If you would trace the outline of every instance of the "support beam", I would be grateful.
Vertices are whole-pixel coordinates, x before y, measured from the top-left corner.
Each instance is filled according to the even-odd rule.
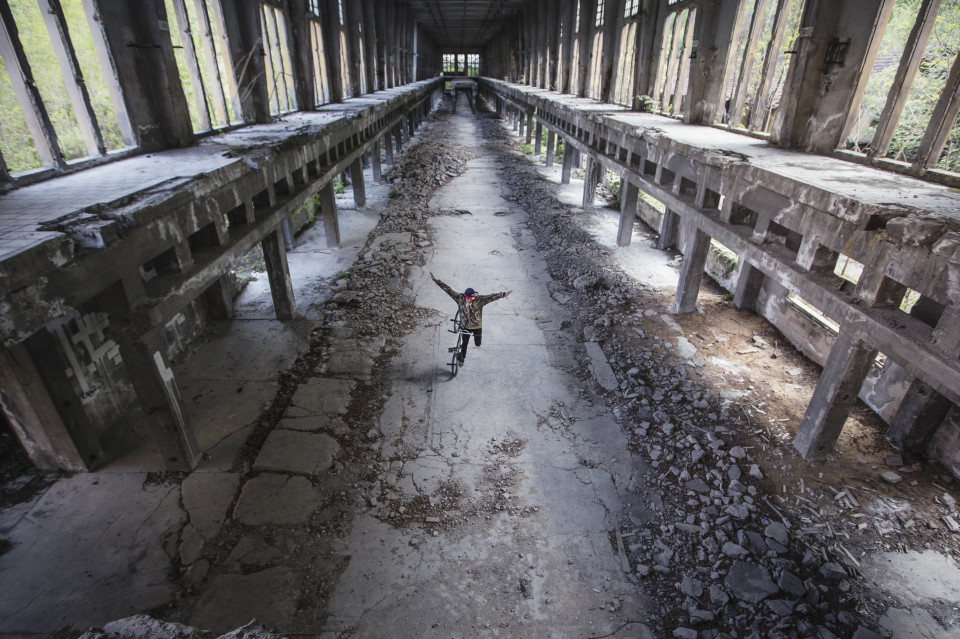
[[[555,156],[555,149],[556,135],[552,130],[548,130],[546,144],[546,154],[545,165],[548,167],[553,167]]]
[[[327,183],[318,193],[320,204],[320,212],[323,222],[327,247],[332,248],[340,248],[340,235],[338,221],[338,216],[335,199],[335,195],[332,183]]]
[[[841,326],[821,376],[793,442],[794,446],[805,459],[823,459],[830,453],[839,437],[850,410],[878,352],[855,337],[849,328]]]
[[[350,169],[353,185],[353,196],[355,205],[357,210],[362,210],[366,208],[365,178],[361,159],[358,158],[351,164]]]
[[[672,312],[676,314],[683,314],[695,311],[699,291],[703,276],[705,263],[710,247],[711,237],[698,228],[694,222],[686,224],[685,235],[685,243],[681,271]]]
[[[232,319],[234,315],[234,311],[232,291],[232,287],[229,282],[228,276],[224,275],[215,280],[207,289],[204,293],[204,297],[207,302],[209,311],[212,317],[216,319]]]
[[[759,295],[762,288],[765,277],[764,273],[747,262],[742,261],[740,273],[738,278],[733,300],[734,304],[738,309],[757,310],[756,307]]]
[[[632,232],[637,210],[639,195],[639,188],[629,181],[624,176],[623,181],[624,189],[623,193],[617,238],[617,245],[623,247],[630,245],[632,238]]]
[[[279,229],[278,229],[268,234],[261,242],[261,246],[275,309],[275,314],[278,320],[289,320],[295,318],[295,302],[283,236]]]
[[[94,432],[85,430],[81,432],[80,444],[85,448],[80,449],[68,426],[56,408],[61,405],[49,392],[46,383],[31,383],[44,379],[25,344],[20,343],[0,354],[0,409],[34,465],[41,470],[53,470],[60,469],[70,472],[80,472],[87,471],[102,458],[103,452]],[[45,357],[39,361],[60,362],[55,353],[48,353],[51,357]]]
[[[189,471],[194,469],[200,461],[200,451],[196,442],[192,426],[172,370],[165,356],[165,345],[158,329],[136,338],[122,338],[118,340],[121,356],[142,408],[144,416],[167,469],[178,471]],[[277,242],[282,248],[282,239]]]
[[[658,248],[663,249],[675,248],[677,243],[679,227],[679,215],[668,208],[664,212],[661,221],[659,231]]]
[[[561,184],[570,184],[574,155],[574,148],[568,143],[564,145],[564,153],[562,161],[561,180]]]
[[[588,157],[587,162],[584,183],[582,203],[582,208],[586,209],[593,206],[595,201],[596,188],[599,184],[603,169],[602,164]]]
[[[534,113],[531,109],[527,115],[527,125],[525,143],[529,145],[531,144],[535,126],[535,118]]]
[[[382,184],[381,144],[380,140],[378,140],[372,145],[371,152],[371,162],[373,178],[376,184]]]
[[[535,129],[535,154],[538,155],[542,152],[542,123],[536,120]]]
[[[919,379],[914,379],[903,399],[886,433],[887,438],[897,447],[905,453],[918,456],[925,455],[931,439],[952,406],[952,402]]]
[[[395,163],[393,149],[393,145],[390,131],[385,131],[383,135],[383,142],[387,165],[392,167]]]

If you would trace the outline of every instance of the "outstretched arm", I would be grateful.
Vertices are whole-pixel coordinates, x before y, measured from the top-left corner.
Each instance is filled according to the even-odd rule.
[[[431,271],[430,275],[434,282],[455,301],[457,300],[457,293],[453,291],[453,289],[435,277]]]
[[[512,293],[512,290],[487,295],[477,296],[482,306],[483,305],[504,298],[508,296]]]

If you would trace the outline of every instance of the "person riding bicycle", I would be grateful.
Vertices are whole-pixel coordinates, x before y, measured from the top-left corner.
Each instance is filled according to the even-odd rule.
[[[467,332],[473,335],[476,347],[481,346],[482,330],[482,309],[486,304],[506,297],[511,294],[513,290],[480,296],[473,288],[468,288],[462,293],[457,293],[449,286],[435,277],[431,271],[430,275],[434,282],[457,303],[460,313],[462,327]],[[459,363],[463,365],[469,341],[469,335],[462,343],[461,350],[458,356]]]

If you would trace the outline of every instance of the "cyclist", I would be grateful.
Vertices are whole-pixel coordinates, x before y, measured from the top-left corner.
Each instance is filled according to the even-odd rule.
[[[513,290],[480,296],[473,288],[468,288],[462,293],[457,293],[449,286],[435,277],[431,271],[430,275],[434,282],[456,302],[460,311],[461,322],[464,330],[473,335],[476,347],[481,346],[482,330],[482,309],[487,304],[510,295]],[[458,356],[459,364],[463,365],[469,341],[469,336],[462,343],[461,350]]]

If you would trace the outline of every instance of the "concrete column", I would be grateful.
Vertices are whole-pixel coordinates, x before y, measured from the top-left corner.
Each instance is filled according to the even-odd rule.
[[[211,316],[217,319],[231,319],[234,315],[232,288],[226,276],[221,276],[210,285],[204,293]]]
[[[30,359],[39,374],[39,378],[53,402],[64,426],[79,454],[88,468],[92,468],[103,462],[103,450],[99,441],[97,427],[90,419],[84,409],[82,400],[67,374],[67,370],[56,344],[54,336],[47,329],[42,329],[29,338],[25,343]]]
[[[396,146],[396,150],[398,154],[401,154],[403,150],[403,144],[405,140],[403,138],[403,128],[402,123],[395,128],[393,133]]]
[[[836,339],[793,443],[795,448],[807,459],[825,458],[831,451],[841,432],[849,412],[874,361],[877,351],[855,337],[848,328],[842,325]]]
[[[932,336],[934,345],[957,358],[960,353],[960,310],[953,306],[947,306],[942,313]]]
[[[385,131],[383,135],[383,139],[384,149],[386,157],[386,161],[388,166],[393,166],[394,164],[393,145],[390,131]]]
[[[553,167],[555,156],[555,149],[556,135],[552,130],[548,130],[547,134],[546,149],[546,156],[545,163],[547,167]]]
[[[415,115],[412,113],[406,117],[407,125],[407,131],[408,135],[407,140],[412,139],[416,132],[415,121]]]
[[[518,133],[519,137],[523,138],[525,134],[526,119],[523,113],[518,112],[517,117],[519,131]],[[517,127],[514,128],[517,130]]]
[[[539,155],[542,150],[542,123],[537,120],[535,127],[535,154]]]
[[[78,432],[79,437],[75,439],[71,430],[71,424],[65,421],[57,409],[65,403],[55,400],[48,389],[48,385],[24,343],[16,345],[0,354],[0,408],[33,464],[42,471],[60,469],[70,472],[81,472],[89,470],[102,458],[103,452],[89,420],[85,420]],[[60,362],[56,354],[49,353],[39,361]],[[44,329],[48,339],[52,342],[48,332]],[[79,407],[78,397],[73,398]],[[85,448],[80,450],[78,443]]]
[[[575,150],[568,142],[565,146],[564,155],[562,161],[561,183],[566,185],[570,183],[574,154]]]
[[[679,217],[672,209],[667,208],[662,215],[659,232],[658,248],[663,249],[674,248],[677,244],[679,225]]]
[[[533,112],[530,112],[527,116],[527,124],[525,144],[532,144],[532,138],[535,126],[535,118]]]
[[[579,169],[582,165],[582,154],[579,149],[573,147],[573,167]]]
[[[362,210],[366,208],[365,178],[361,161],[358,157],[351,165],[350,169],[353,182],[353,197],[357,210]]]
[[[914,379],[902,401],[886,433],[887,438],[903,452],[914,455],[924,455],[932,437],[952,406],[952,402],[919,379]]]
[[[621,211],[617,239],[617,245],[624,247],[630,245],[632,238],[632,232],[637,210],[639,195],[639,188],[624,178],[624,188],[621,206]]]
[[[585,175],[582,203],[582,208],[586,209],[594,205],[595,199],[595,192],[599,182],[603,166],[591,158],[588,157]]]
[[[735,306],[740,309],[756,310],[757,300],[765,278],[764,273],[747,262],[742,262],[740,273],[738,278],[733,300]]]
[[[376,184],[382,184],[381,146],[380,140],[373,143],[371,151],[371,162],[373,178]]]
[[[277,319],[282,320],[293,319],[295,314],[295,303],[286,251],[282,236],[279,230],[275,230],[267,235],[261,242],[262,250]]]
[[[686,227],[682,266],[674,304],[672,309],[675,314],[689,313],[694,311],[704,271],[704,266],[710,247],[710,236],[698,228],[692,220]]]
[[[338,222],[338,217],[335,200],[335,195],[332,184],[328,183],[318,191],[320,202],[320,211],[323,222],[327,247],[332,248],[340,248],[340,236]]]
[[[150,431],[168,470],[185,471],[193,470],[199,462],[201,453],[196,442],[192,426],[172,370],[165,356],[165,346],[159,328],[142,336],[119,339],[120,353],[141,406]],[[282,241],[278,237],[277,244],[282,247]]]

